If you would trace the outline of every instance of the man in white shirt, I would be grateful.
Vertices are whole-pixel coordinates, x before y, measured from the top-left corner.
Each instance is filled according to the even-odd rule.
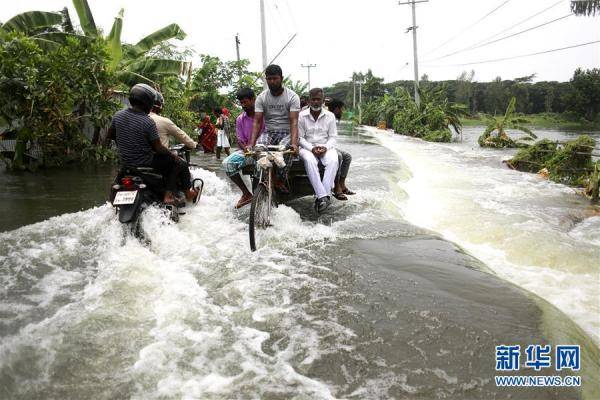
[[[315,209],[321,214],[330,204],[330,197],[338,167],[338,156],[335,148],[337,133],[336,120],[334,114],[323,108],[324,94],[322,88],[312,88],[309,93],[309,109],[300,112],[298,123],[298,134],[300,147],[300,156],[304,162],[305,168],[316,195]],[[319,162],[326,168],[321,181],[318,167]]]

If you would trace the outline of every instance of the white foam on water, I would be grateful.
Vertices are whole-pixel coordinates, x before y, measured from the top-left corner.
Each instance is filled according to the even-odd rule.
[[[203,169],[194,169],[192,174],[205,180],[204,192],[198,205],[187,209],[178,224],[172,223],[161,209],[151,207],[143,212],[141,225],[149,245],[126,235],[109,204],[81,212],[63,215],[0,235],[1,262],[11,270],[0,274],[3,285],[2,292],[10,300],[2,303],[1,310],[9,315],[6,325],[15,331],[3,337],[0,346],[0,371],[10,371],[18,386],[12,389],[23,397],[71,384],[70,379],[81,382],[92,376],[112,377],[114,382],[132,382],[126,397],[145,399],[171,397],[192,398],[245,396],[256,398],[272,395],[324,399],[335,398],[336,388],[306,375],[313,363],[325,354],[353,350],[348,344],[355,333],[337,322],[333,312],[326,318],[311,316],[310,301],[329,298],[336,287],[325,278],[330,268],[303,260],[303,255],[341,237],[361,237],[362,232],[352,232],[352,221],[367,218],[360,213],[345,220],[328,224],[302,220],[296,210],[282,205],[274,210],[272,227],[263,232],[258,252],[248,250],[247,209],[233,210],[238,195],[226,181]],[[365,192],[355,196],[355,208],[368,204],[385,204],[385,191]],[[65,355],[86,358],[87,350],[94,363],[86,369],[64,364]],[[16,368],[25,356],[30,364],[29,373]],[[305,300],[290,297],[291,293],[307,293]],[[65,368],[64,374],[57,376],[55,368]],[[27,293],[23,296],[15,295],[21,288]]]
[[[505,169],[501,163],[502,153],[498,152],[485,158],[495,162],[477,160],[472,150],[459,144],[435,144],[371,129],[371,133],[386,147],[395,152],[410,169],[413,178],[397,181],[398,185],[408,193],[408,197],[402,206],[405,218],[412,223],[438,232],[458,244],[483,261],[500,276],[540,296],[556,306],[581,326],[596,342],[600,343],[600,258],[600,217],[587,218],[593,210],[568,187],[544,180],[535,175]]]

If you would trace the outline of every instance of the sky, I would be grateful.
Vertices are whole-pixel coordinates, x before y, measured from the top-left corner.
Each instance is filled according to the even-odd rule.
[[[498,76],[507,79],[536,74],[535,81],[568,81],[576,68],[600,68],[600,43],[524,58],[469,65],[458,65],[510,57],[560,48],[600,40],[600,17],[568,17],[510,38],[443,58],[447,54],[516,33],[570,14],[569,0],[430,0],[416,5],[419,65],[419,76],[427,74],[430,80],[456,79],[463,71],[475,71],[475,80],[481,82],[493,80]],[[369,69],[387,82],[413,79],[413,49],[412,34],[405,31],[412,23],[411,5],[398,5],[398,0],[302,0],[265,0],[268,61],[272,59],[293,35],[297,36],[275,61],[291,79],[307,81],[307,69],[300,65],[317,64],[311,71],[311,86],[328,86],[336,82],[350,80],[352,73]],[[259,0],[223,0],[215,1],[167,0],[88,0],[98,26],[108,33],[121,7],[125,9],[122,39],[133,44],[150,33],[171,23],[178,23],[188,35],[181,45],[193,48],[197,54],[192,61],[196,66],[199,62],[199,54],[215,55],[224,60],[236,59],[235,34],[240,34],[240,57],[250,59],[252,70],[262,70]],[[1,0],[0,21],[5,21],[19,13],[32,10],[57,11],[68,5],[74,24],[78,18],[70,0]],[[519,26],[486,40],[520,22]],[[532,15],[552,7],[536,17]]]

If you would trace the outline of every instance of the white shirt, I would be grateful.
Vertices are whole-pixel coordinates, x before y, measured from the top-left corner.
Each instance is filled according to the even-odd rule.
[[[335,146],[337,134],[336,120],[334,114],[324,108],[323,107],[316,121],[310,112],[310,108],[300,112],[298,123],[298,133],[300,146],[310,151],[317,145],[323,146],[330,150]]]

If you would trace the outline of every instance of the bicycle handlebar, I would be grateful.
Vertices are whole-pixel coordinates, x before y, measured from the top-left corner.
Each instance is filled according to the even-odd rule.
[[[284,155],[287,154],[293,154],[296,152],[292,149],[280,151],[274,150],[276,151],[270,150],[265,149],[263,150],[257,150],[247,151],[243,154],[246,156],[258,156],[262,154],[266,156],[275,153],[279,153]]]

